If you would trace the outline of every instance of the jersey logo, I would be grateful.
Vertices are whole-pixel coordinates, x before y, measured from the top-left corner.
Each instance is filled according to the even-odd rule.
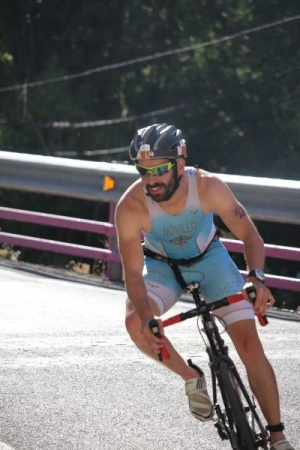
[[[192,237],[188,236],[181,235],[173,239],[169,240],[169,242],[175,245],[181,246],[186,244],[187,241],[191,239],[191,238]]]
[[[199,210],[197,209],[189,211],[194,215],[196,216],[197,215]]]

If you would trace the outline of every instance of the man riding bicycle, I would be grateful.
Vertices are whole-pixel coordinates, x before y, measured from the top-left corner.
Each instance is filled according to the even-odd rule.
[[[138,130],[130,145],[130,155],[140,175],[140,179],[133,183],[118,202],[116,213],[116,224],[128,298],[126,304],[126,328],[132,340],[142,352],[156,360],[160,350],[165,344],[171,357],[163,361],[164,365],[184,379],[191,413],[202,422],[213,418],[213,407],[207,391],[204,373],[188,365],[165,336],[159,338],[152,333],[148,322],[169,310],[181,296],[186,283],[199,282],[204,299],[208,302],[234,294],[243,289],[244,281],[238,269],[219,239],[212,215],[217,214],[236,237],[244,242],[246,263],[249,271],[246,279],[256,286],[255,312],[264,315],[268,306],[274,305],[274,299],[269,289],[265,286],[263,270],[265,257],[263,241],[245,209],[237,200],[227,185],[217,177],[201,169],[187,168],[185,164],[186,144],[181,131],[171,124],[154,124]],[[278,389],[274,371],[265,354],[257,333],[252,305],[246,300],[218,309],[217,315],[226,323],[227,331],[246,369],[251,388],[259,403],[268,425],[270,436],[271,450],[295,450],[283,434],[284,426],[281,420]],[[144,238],[144,247],[141,246],[141,233]],[[160,332],[163,336],[162,324],[159,320]]]

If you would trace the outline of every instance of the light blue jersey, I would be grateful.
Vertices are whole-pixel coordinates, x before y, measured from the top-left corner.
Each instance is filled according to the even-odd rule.
[[[209,302],[237,293],[242,289],[244,281],[236,265],[219,239],[211,242],[216,232],[216,228],[213,222],[213,213],[206,214],[202,209],[197,186],[196,169],[187,167],[186,172],[188,179],[188,192],[186,206],[183,212],[177,215],[171,215],[163,211],[159,204],[146,195],[146,199],[151,221],[151,233],[143,233],[146,247],[155,252],[173,259],[191,259],[203,253],[203,258],[190,265],[182,265],[178,266],[186,283],[196,282],[200,284],[203,296]],[[180,297],[183,291],[178,282],[170,266],[165,262],[146,256],[143,273],[149,296],[156,302],[162,314],[171,308]],[[245,301],[234,307],[235,313],[242,308],[246,309],[243,318],[253,318],[253,310],[249,302]],[[225,316],[231,310],[232,306],[225,308]],[[239,320],[239,313],[237,318],[230,319],[229,322]]]
[[[146,195],[147,204],[151,220],[151,233],[143,233],[146,246],[150,249],[165,256],[176,259],[188,259],[197,256],[205,251],[211,241],[216,233],[216,229],[213,223],[213,213],[205,214],[201,208],[201,203],[199,198],[196,175],[196,168],[189,168],[185,170],[188,177],[188,192],[186,204],[184,211],[177,215],[171,215],[163,211],[159,204]]]

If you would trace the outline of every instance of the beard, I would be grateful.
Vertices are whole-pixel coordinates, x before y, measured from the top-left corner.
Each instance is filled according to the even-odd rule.
[[[147,191],[146,195],[150,197],[153,201],[158,202],[156,203],[163,202],[169,200],[177,188],[178,186],[173,176],[170,181],[167,184],[163,183],[155,183],[151,185],[149,184],[145,185],[146,191]],[[157,193],[153,190],[158,189],[160,190]]]

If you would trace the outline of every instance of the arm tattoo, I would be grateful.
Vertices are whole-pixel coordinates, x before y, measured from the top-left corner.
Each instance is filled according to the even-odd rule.
[[[242,218],[246,215],[245,211],[242,207],[238,207],[235,211],[235,215],[241,219]]]

